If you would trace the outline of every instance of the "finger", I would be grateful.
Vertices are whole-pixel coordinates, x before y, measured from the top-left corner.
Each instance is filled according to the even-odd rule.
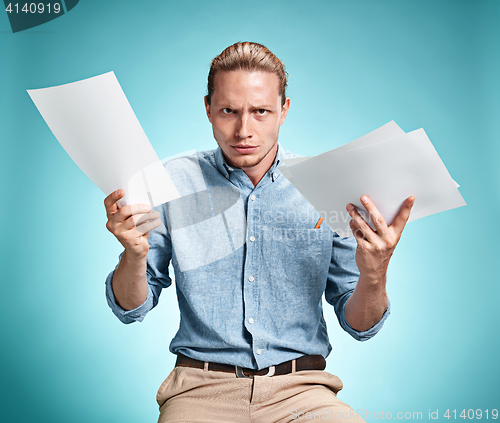
[[[140,218],[142,214],[147,213],[151,211],[151,206],[147,204],[132,204],[134,205],[129,205],[121,207],[115,214],[113,217],[118,223],[123,222],[132,216],[138,216],[134,218],[136,223],[139,218]]]
[[[413,206],[415,201],[415,197],[411,196],[406,199],[398,215],[394,220],[393,224],[391,226],[397,234],[401,234],[407,222],[411,212]]]
[[[141,225],[151,220],[154,220],[159,218],[160,217],[160,213],[159,212],[155,210],[145,214],[137,214],[130,217],[132,218],[127,219],[127,223],[130,219],[136,227],[137,226]]]
[[[152,211],[151,213],[145,214],[143,218],[141,217],[141,224],[137,225],[135,224],[134,219],[138,215],[131,216],[123,222],[118,225],[109,224],[113,221],[108,221],[107,228],[111,232],[120,240],[129,240],[143,236],[146,233],[162,224],[162,220],[158,218],[162,215],[157,211]],[[150,223],[154,223],[151,226]]]
[[[116,191],[115,191],[110,194],[105,198],[104,203],[108,217],[113,214],[119,209],[117,204],[118,200],[124,196],[124,191],[120,189]]]
[[[160,226],[162,222],[161,221],[160,219],[155,219],[142,224],[136,227],[137,231],[142,234],[149,234],[150,231]]]
[[[122,221],[118,221],[110,218],[111,223],[111,227],[115,229],[115,232],[122,232],[134,230],[138,226],[148,221],[160,218],[160,213],[157,211],[152,211],[151,213],[130,215],[128,218]]]
[[[363,218],[353,204],[348,204],[347,209],[348,212],[357,225],[358,228],[366,239],[370,242],[375,242],[377,235]]]
[[[358,243],[358,244],[363,241],[366,241],[366,237],[365,239],[363,232],[360,229],[356,222],[353,220],[352,220],[349,222],[351,230]]]
[[[384,236],[388,232],[388,228],[385,220],[374,204],[371,200],[368,195],[363,195],[360,199],[362,203],[369,215],[370,220],[373,222],[373,225],[380,236]]]

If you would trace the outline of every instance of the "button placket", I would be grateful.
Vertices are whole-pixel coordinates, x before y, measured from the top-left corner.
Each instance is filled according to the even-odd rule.
[[[255,272],[259,264],[255,262],[255,255],[250,243],[255,241],[255,236],[248,236],[248,235],[254,231],[255,223],[255,208],[254,208],[256,196],[251,193],[247,200],[247,241],[244,274],[245,275],[244,280],[243,289],[245,308],[245,325],[254,338],[255,334],[254,317],[249,317],[254,315],[256,309],[255,304],[256,303],[254,282],[256,278]]]

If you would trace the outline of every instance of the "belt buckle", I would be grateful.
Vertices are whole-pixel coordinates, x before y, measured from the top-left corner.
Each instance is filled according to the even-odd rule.
[[[235,366],[235,371],[237,378],[251,378],[254,376],[252,375],[245,375],[242,368],[238,366]],[[267,377],[272,377],[275,373],[275,366],[273,365],[268,368],[268,373],[262,376]]]

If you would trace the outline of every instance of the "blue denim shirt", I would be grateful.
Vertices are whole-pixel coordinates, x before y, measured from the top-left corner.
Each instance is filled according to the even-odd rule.
[[[243,171],[227,166],[220,148],[170,160],[164,165],[182,197],[157,208],[164,224],[150,233],[147,263],[148,296],[144,303],[134,310],[126,311],[117,304],[111,285],[114,270],[106,279],[106,294],[109,306],[124,324],[142,320],[157,303],[162,289],[173,284],[168,263],[172,263],[181,319],[179,329],[170,345],[170,351],[204,361],[223,363],[259,370],[307,354],[320,354],[327,357],[331,350],[323,313],[322,296],[334,307],[340,326],[355,338],[362,341],[370,338],[378,332],[389,313],[389,308],[377,324],[365,332],[354,331],[345,318],[345,306],[357,283],[359,272],[355,262],[356,242],[354,238],[341,238],[324,223],[314,230],[320,215],[288,181],[277,168],[283,159],[297,157],[279,148],[274,164],[255,188]]]

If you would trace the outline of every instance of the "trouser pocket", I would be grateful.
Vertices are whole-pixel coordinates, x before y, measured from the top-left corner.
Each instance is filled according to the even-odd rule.
[[[157,391],[156,400],[160,408],[166,401],[167,401],[170,396],[168,388],[172,380],[175,376],[176,368],[174,368],[167,377],[162,383]]]

